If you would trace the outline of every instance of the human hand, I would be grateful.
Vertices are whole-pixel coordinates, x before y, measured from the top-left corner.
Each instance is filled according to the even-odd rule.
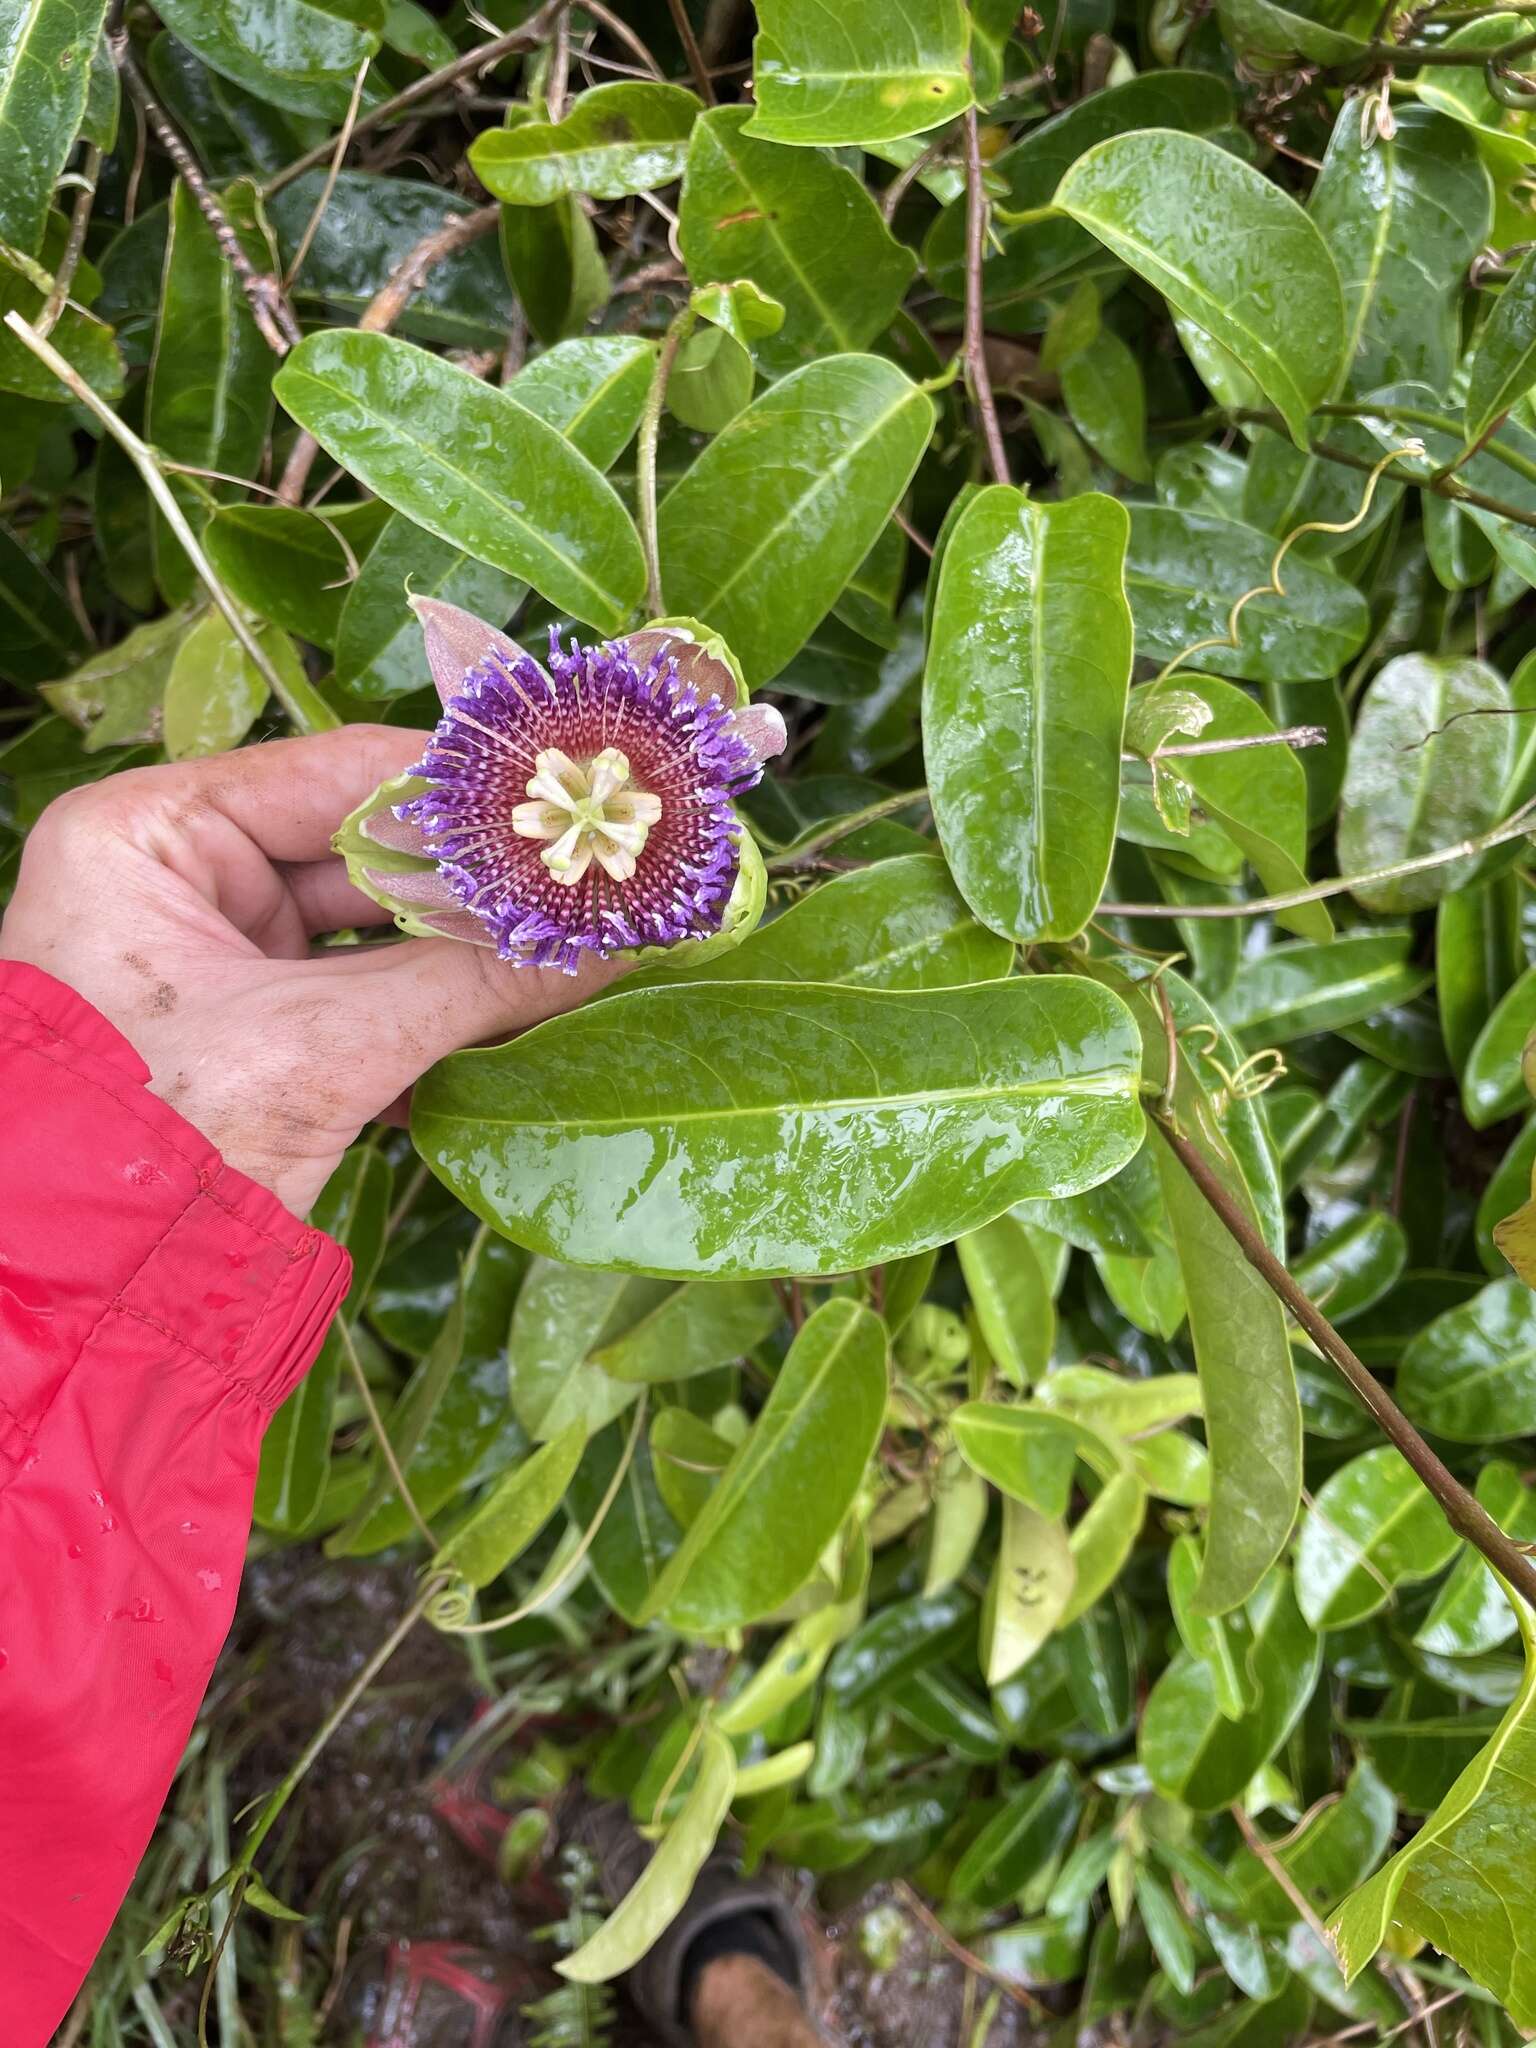
[[[229,1164],[267,1187],[302,1218],[362,1126],[398,1102],[422,1072],[451,1050],[519,1030],[575,1005],[618,971],[588,956],[578,976],[506,966],[489,949],[440,938],[311,954],[316,934],[388,921],[388,914],[353,888],[328,844],[335,829],[384,779],[403,773],[422,753],[421,733],[358,724],[324,735],[268,743],[204,761],[134,770],[64,795],[44,812],[25,845],[16,891],[0,929],[0,957],[32,963],[77,990],[125,1034],[150,1069],[150,1086],[217,1146]]]

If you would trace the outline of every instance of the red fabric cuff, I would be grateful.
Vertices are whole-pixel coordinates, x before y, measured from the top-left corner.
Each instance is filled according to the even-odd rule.
[[[207,1139],[145,1085],[149,1072],[127,1039],[75,991],[30,965],[0,960],[0,1071],[7,1093],[27,1110],[0,1139],[0,1164],[12,1189],[31,1191],[32,1203],[11,1200],[0,1233],[0,1342],[15,1337],[18,1371],[0,1373],[0,1448],[7,1448],[5,1423],[26,1437],[34,1432],[69,1371],[106,1316],[122,1318],[179,1343],[270,1414],[307,1369],[350,1282],[350,1260],[333,1239],[294,1218],[272,1193],[228,1166]],[[5,1267],[26,1279],[7,1289]]]

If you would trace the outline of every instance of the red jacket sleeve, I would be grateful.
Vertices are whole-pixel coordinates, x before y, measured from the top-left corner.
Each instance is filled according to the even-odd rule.
[[[0,961],[0,2004],[6,2048],[44,2048],[73,1998],[120,1904],[159,1813],[232,1618],[246,1544],[261,1437],[272,1412],[313,1360],[348,1283],[347,1255],[222,1161],[206,1139],[144,1086],[148,1072],[124,1038],[81,998],[37,969]]]

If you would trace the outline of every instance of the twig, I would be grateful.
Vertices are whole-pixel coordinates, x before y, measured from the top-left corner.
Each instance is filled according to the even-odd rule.
[[[898,509],[893,515],[895,522],[911,543],[915,545],[925,557],[931,560],[935,551],[933,545],[921,532],[917,530],[903,513]]]
[[[235,230],[185,139],[154,95],[134,58],[128,33],[121,29],[111,39],[112,54],[128,90],[157,136],[211,228],[250,305],[257,326],[268,346],[281,357],[302,338],[278,277],[258,270],[248,257]]]
[[[291,291],[306,259],[334,193],[346,151],[359,113],[362,93],[372,58],[365,58],[358,70],[344,123],[338,134],[335,149],[322,190],[306,224],[283,282],[285,291]]]
[[[987,200],[983,185],[978,123],[974,106],[965,115],[967,213],[964,345],[971,395],[979,415],[995,481],[1008,485],[1010,476],[986,361],[983,301],[983,269],[987,221]]]
[[[661,616],[663,609],[657,518],[657,449],[661,415],[672,370],[682,343],[692,331],[696,317],[690,304],[680,310],[669,326],[659,351],[638,432],[636,463],[636,484],[640,532],[647,573],[647,601],[651,617]]]
[[[164,476],[157,452],[133,433],[66,360],[13,310],[5,314],[5,325],[93,415],[128,456],[230,629],[272,694],[301,734],[338,728],[341,720],[306,681],[301,692],[278,672],[218,578]]]
[[[1510,841],[1536,832],[1536,798],[1486,833],[1383,868],[1336,877],[1289,892],[1223,904],[1099,903],[1099,916],[1174,918],[1216,918],[1257,915],[1289,909],[1375,884],[1398,879],[1477,855]]]
[[[432,1552],[437,1552],[438,1541],[415,1501],[360,1361],[351,1330],[344,1314],[338,1314],[335,1324],[380,1452],[402,1503]]]
[[[893,794],[834,821],[818,831],[794,842],[766,860],[769,869],[796,867],[864,826],[902,810],[927,801],[929,792],[925,786],[910,791]]]
[[[633,53],[650,77],[665,83],[665,73],[644,41],[619,16],[598,0],[581,0],[582,10]]]
[[[1166,1114],[1150,1111],[1168,1145],[1252,1267],[1259,1273],[1322,1355],[1330,1361],[1436,1501],[1456,1533],[1471,1543],[1528,1603],[1536,1608],[1536,1564],[1498,1525],[1427,1444],[1377,1380],[1277,1259],[1204,1157]]]
[[[389,330],[438,263],[493,230],[500,221],[500,206],[494,204],[450,217],[409,251],[361,315],[357,325],[358,331],[381,333]],[[292,445],[276,494],[280,503],[298,506],[319,450],[317,441],[305,431],[300,433]]]
[[[351,138],[354,142],[449,85],[508,56],[536,47],[545,40],[555,21],[563,14],[571,0],[548,0],[527,22],[464,54],[417,80],[376,107],[361,115],[353,125]],[[307,171],[329,160],[334,148],[334,138],[328,138],[272,175],[261,188],[262,196],[267,199]]]
[[[985,1962],[954,1937],[906,1880],[897,1879],[894,1885],[895,1890],[911,1913],[948,1954],[968,1971],[997,1987],[1021,2009],[1035,2013],[1043,2013],[1044,2007],[1031,1993]]]
[[[545,101],[547,118],[550,123],[558,123],[564,116],[569,70],[569,27],[568,12],[562,12],[556,22],[545,87]]]
[[[947,143],[942,137],[933,141],[899,172],[881,195],[881,211],[886,224],[890,225],[902,200],[912,185],[943,153]]]
[[[1328,744],[1328,734],[1324,727],[1302,725],[1269,732],[1210,740],[1160,745],[1148,756],[1123,751],[1121,759],[1128,762],[1224,754],[1282,744],[1303,748]]]
[[[1297,1914],[1318,1941],[1324,1955],[1332,1953],[1321,1919],[1273,1848],[1259,1832],[1240,1803],[1233,1803],[1228,1809],[1247,1847],[1282,1891]]]
[[[701,50],[686,9],[686,0],[669,0],[670,11],[699,95],[707,106],[713,106],[716,101],[708,66]]]
[[[92,143],[85,151],[81,167],[82,186],[76,198],[67,239],[60,259],[53,286],[37,318],[34,330],[44,337],[50,334],[65,308],[83,250],[102,160],[102,151]]]

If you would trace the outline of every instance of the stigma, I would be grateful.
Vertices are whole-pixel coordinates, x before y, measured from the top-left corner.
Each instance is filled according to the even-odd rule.
[[[614,882],[626,882],[633,876],[650,831],[661,819],[661,798],[632,784],[629,758],[616,747],[607,747],[583,765],[556,747],[536,754],[533,777],[525,784],[529,801],[515,806],[511,820],[514,832],[525,838],[546,841],[539,857],[557,883],[571,887],[581,882],[594,860]]]

